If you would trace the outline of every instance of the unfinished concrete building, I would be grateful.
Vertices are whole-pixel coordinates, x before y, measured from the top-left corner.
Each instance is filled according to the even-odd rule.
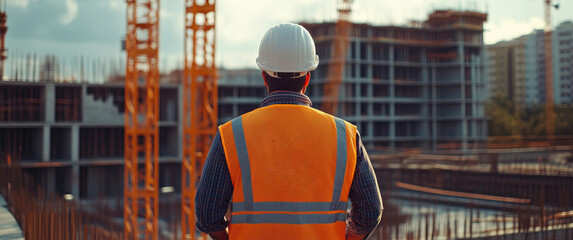
[[[219,69],[218,74],[219,78],[218,83],[219,92],[218,119],[220,125],[240,115],[258,108],[261,101],[267,94],[267,90],[265,86],[259,69],[237,69],[235,70]]]
[[[25,171],[32,173],[38,185],[43,185],[48,193],[71,194],[76,198],[85,199],[101,197],[118,197],[123,195],[124,135],[124,87],[122,83],[93,84],[81,83],[30,82],[0,81],[0,152],[7,153],[14,159],[20,160]],[[181,128],[179,112],[180,104],[180,90],[176,84],[163,84],[160,91],[160,186],[180,186],[180,156]]]
[[[367,24],[353,24],[350,33],[350,46],[348,51],[338,107],[338,115],[356,124],[366,145],[371,149],[404,148],[410,147],[428,150],[436,150],[452,147],[465,150],[478,147],[486,140],[487,130],[484,106],[486,89],[483,32],[483,23],[487,18],[487,14],[472,12],[446,11],[434,11],[424,22],[414,22],[409,26],[375,26]],[[333,51],[331,46],[335,35],[335,23],[303,23],[314,38],[321,63],[314,74],[308,92],[316,107],[320,108],[323,87]]]
[[[485,91],[482,25],[486,18],[485,14],[469,12],[438,11],[431,14],[428,20],[409,27],[375,26],[364,24],[353,24],[344,80],[341,86],[338,115],[356,124],[369,151],[411,147],[432,151],[444,148],[471,149],[486,141],[486,122],[483,109]],[[0,152],[11,154],[13,159],[20,159],[25,170],[32,173],[38,184],[43,184],[48,192],[71,194],[74,198],[89,199],[100,197],[121,197],[123,193],[124,135],[124,88],[120,74],[101,84],[73,83],[54,77],[32,79],[28,82],[16,81],[0,81]],[[180,190],[182,126],[181,116],[182,102],[180,80],[181,71],[175,70],[162,81],[160,92],[160,174],[160,187],[173,186],[176,192]],[[258,69],[245,69],[233,70],[219,69],[219,122],[223,123],[239,115],[257,108],[267,92]],[[315,72],[307,92],[316,108],[320,108],[323,90],[336,23],[304,23],[315,39],[321,63]]]

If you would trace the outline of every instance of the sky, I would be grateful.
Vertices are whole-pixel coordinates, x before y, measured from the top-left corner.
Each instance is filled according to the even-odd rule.
[[[126,0],[6,0],[6,6],[8,31],[6,38],[6,47],[10,54],[21,55],[29,54],[65,56],[84,56],[107,57],[120,59],[125,53],[121,51],[120,44],[126,28]],[[332,21],[336,18],[336,0],[216,0],[216,62],[219,67],[232,68],[256,67],[255,61],[260,40],[268,28],[279,23],[309,21],[313,22]],[[544,27],[544,0],[355,0],[352,6],[351,21],[376,25],[402,25],[412,20],[425,20],[430,12],[436,9],[452,9],[475,10],[488,13],[488,20],[485,24],[484,39],[487,44],[511,39]],[[163,0],[160,4],[160,57],[162,66],[172,68],[181,65],[183,54],[183,32],[184,0]],[[557,11],[553,11],[552,25],[573,20],[573,0],[554,1],[561,5]]]

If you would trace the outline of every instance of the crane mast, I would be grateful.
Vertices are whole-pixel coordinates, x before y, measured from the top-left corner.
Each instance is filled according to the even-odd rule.
[[[218,121],[217,110],[218,93],[215,60],[215,0],[185,0],[185,24],[183,88],[183,148],[182,171],[182,215],[181,226],[183,239],[196,239],[194,202],[197,182],[204,162],[207,155],[213,138],[216,133]]]
[[[344,68],[346,64],[347,53],[349,42],[349,34],[348,32],[351,24],[350,17],[352,0],[340,0],[338,8],[338,20],[336,26],[334,39],[332,45],[333,56],[330,59],[326,80],[324,84],[324,92],[321,106],[321,110],[327,113],[335,115],[336,114],[339,97],[340,85],[343,81]]]
[[[158,194],[159,144],[159,70],[158,66],[159,30],[159,0],[127,0],[127,13],[126,46],[127,58],[125,84],[125,143],[124,156],[125,160],[124,167],[124,225],[125,239],[158,239],[158,204],[159,198]]]
[[[4,67],[4,63],[7,57],[5,46],[5,37],[8,29],[6,25],[7,19],[6,8],[6,4],[5,0],[0,0],[0,81],[3,80]]]
[[[545,69],[545,91],[546,113],[546,133],[549,141],[551,142],[553,138],[555,129],[554,104],[553,74],[552,40],[551,7],[559,8],[559,4],[552,5],[551,0],[544,0],[545,10],[545,22],[544,35]]]

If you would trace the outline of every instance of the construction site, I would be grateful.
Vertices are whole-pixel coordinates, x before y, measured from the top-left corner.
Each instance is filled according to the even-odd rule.
[[[0,83],[0,196],[0,239],[210,239],[195,228],[194,195],[203,164],[219,125],[257,108],[267,92],[259,69],[220,69],[215,65],[216,0],[185,0],[184,67],[159,72],[159,0],[127,0],[126,8],[125,63],[92,61],[82,57],[62,62],[55,56],[26,55],[19,59],[10,59],[3,40],[9,32],[5,3],[0,15],[1,52]],[[404,25],[378,25],[351,22],[352,0],[339,0],[338,19],[332,22],[299,22],[313,37],[320,60],[305,94],[313,100],[313,107],[342,118],[357,126],[374,168],[384,204],[382,221],[369,239],[573,239],[573,137],[554,133],[552,107],[547,108],[547,136],[488,136],[488,117],[484,111],[488,91],[484,29],[489,14],[474,10],[441,9],[432,11],[423,19]],[[551,31],[551,27],[545,31],[546,66],[551,66]],[[553,84],[548,80],[545,94],[547,106],[552,106]],[[545,1],[547,15],[552,11],[551,1]],[[551,67],[546,67],[545,77],[552,80]]]

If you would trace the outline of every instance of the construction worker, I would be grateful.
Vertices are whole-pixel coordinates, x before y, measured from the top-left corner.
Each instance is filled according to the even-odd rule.
[[[258,108],[220,126],[205,162],[195,199],[195,207],[198,229],[217,239],[366,239],[380,222],[383,208],[377,181],[371,163],[355,126],[343,120],[310,107],[312,102],[304,93],[309,82],[310,72],[318,66],[319,59],[316,54],[314,42],[309,32],[300,25],[285,22],[270,28],[261,40],[257,62],[269,93]],[[229,207],[231,212],[228,220],[225,216]]]

